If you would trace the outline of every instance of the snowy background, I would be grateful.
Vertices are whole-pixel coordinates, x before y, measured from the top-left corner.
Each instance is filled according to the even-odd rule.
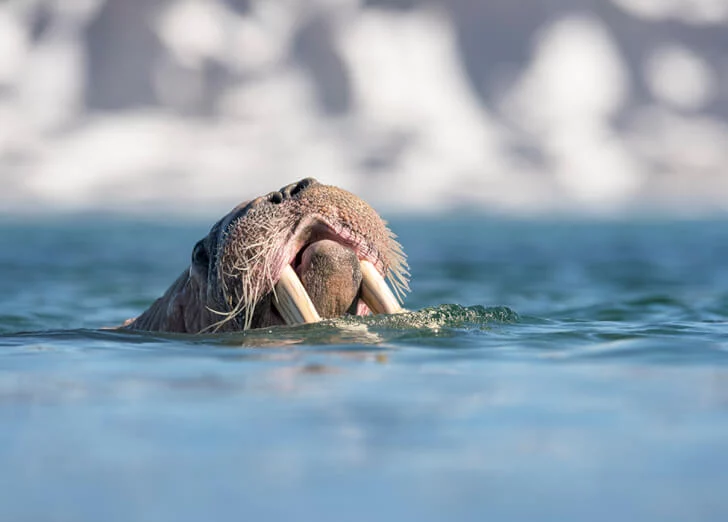
[[[0,4],[0,213],[97,210],[221,214],[239,201],[309,175],[352,190],[383,211],[424,212],[460,209],[531,216],[557,212],[609,215],[646,211],[685,216],[728,212],[728,0],[195,0],[3,0]]]

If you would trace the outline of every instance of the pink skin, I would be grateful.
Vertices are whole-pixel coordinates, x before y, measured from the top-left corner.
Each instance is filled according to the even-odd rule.
[[[290,265],[296,270],[295,262],[298,255],[306,246],[322,240],[329,240],[334,241],[352,250],[360,261],[365,260],[370,262],[376,267],[378,272],[384,276],[384,265],[381,259],[371,247],[362,241],[358,241],[347,229],[330,225],[322,218],[318,216],[309,216],[299,224],[291,239],[275,257],[281,260],[277,263],[277,268],[273,271],[274,279],[278,280],[286,264]]]

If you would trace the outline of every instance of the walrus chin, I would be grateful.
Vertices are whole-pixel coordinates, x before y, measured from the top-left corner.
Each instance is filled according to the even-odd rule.
[[[269,194],[241,204],[213,226],[209,234],[195,245],[190,267],[151,307],[138,317],[125,323],[124,328],[192,333],[242,330],[276,325],[310,323],[347,314],[357,315],[400,313],[403,295],[409,290],[406,258],[394,235],[375,211],[359,198],[341,189],[321,184],[311,177]],[[391,283],[394,293],[385,280]]]

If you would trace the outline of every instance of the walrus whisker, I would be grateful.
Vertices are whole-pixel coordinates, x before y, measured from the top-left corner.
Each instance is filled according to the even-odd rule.
[[[224,324],[230,319],[230,315],[234,312],[221,312],[213,309],[209,307],[206,307],[206,310],[215,315],[226,316],[226,319],[212,323],[198,332],[199,333],[214,333]]]
[[[245,286],[243,289],[243,295],[239,297],[237,302],[233,308],[228,312],[223,312],[214,310],[208,307],[208,310],[213,314],[222,316],[225,318],[210,325],[201,332],[213,331],[217,331],[223,326],[233,320],[245,310],[245,317],[243,329],[250,329],[250,323],[257,301],[247,305],[243,304],[247,301],[246,297],[247,291]],[[230,296],[229,296],[224,299],[231,305],[232,303]],[[248,312],[252,308],[249,314]]]

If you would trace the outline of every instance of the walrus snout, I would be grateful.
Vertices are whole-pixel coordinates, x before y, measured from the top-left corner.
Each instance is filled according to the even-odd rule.
[[[139,329],[183,332],[232,331],[282,324],[296,324],[348,314],[395,313],[401,310],[401,298],[408,289],[408,272],[404,252],[382,218],[364,201],[344,189],[322,184],[313,178],[305,178],[264,195],[242,203],[213,225],[208,235],[197,243],[192,253],[190,266],[159,300],[126,327]],[[388,286],[385,279],[393,286],[394,294]]]

